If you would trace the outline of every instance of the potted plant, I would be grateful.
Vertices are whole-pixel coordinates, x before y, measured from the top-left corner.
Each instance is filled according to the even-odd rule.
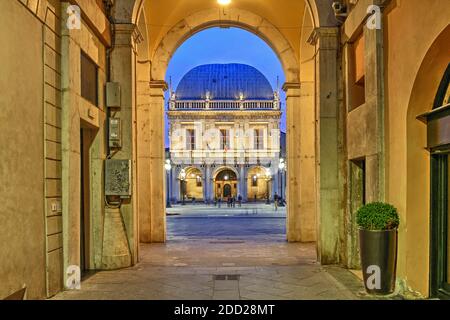
[[[393,293],[395,289],[397,253],[397,244],[399,220],[397,209],[391,205],[386,203],[375,202],[367,204],[360,208],[357,212],[357,223],[359,227],[361,264],[362,264],[364,282],[367,292],[371,294],[382,295],[387,295]]]

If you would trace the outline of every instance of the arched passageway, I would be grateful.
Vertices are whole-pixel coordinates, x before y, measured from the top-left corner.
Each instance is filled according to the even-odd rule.
[[[272,177],[270,171],[270,169],[259,166],[251,167],[248,172],[247,179],[247,188],[248,192],[247,196],[249,201],[253,201],[255,202],[264,200],[264,201],[271,198],[271,183]]]
[[[256,3],[242,9],[231,7],[224,11],[199,7],[177,12],[172,17],[173,21],[158,25],[151,2],[140,1],[128,13],[128,20],[147,27],[139,32],[118,26],[116,37],[130,37],[132,43],[141,42],[137,48],[137,113],[124,111],[124,116],[136,120],[136,127],[130,122],[124,126],[131,136],[128,151],[136,162],[136,177],[146,176],[136,184],[137,199],[126,209],[125,220],[134,221],[131,212],[138,214],[140,222],[140,240],[146,242],[161,242],[165,241],[164,192],[157,188],[158,183],[164,180],[163,132],[164,90],[168,88],[164,80],[166,68],[175,50],[190,36],[206,28],[217,26],[235,26],[254,33],[266,41],[278,55],[285,71],[287,81],[283,88],[286,92],[287,118],[287,189],[286,193],[288,217],[288,241],[318,241],[319,258],[325,263],[338,261],[339,230],[333,227],[339,223],[343,208],[342,196],[339,190],[340,164],[339,142],[341,138],[338,132],[337,74],[329,70],[337,70],[337,31],[329,3],[310,1],[298,2],[295,12],[300,16],[289,16],[289,22],[305,24],[306,28],[299,28],[297,33],[290,33],[277,27],[277,21],[268,17],[268,13]],[[126,100],[133,106],[133,88],[124,83]],[[112,63],[124,61],[117,50],[112,56]],[[120,73],[117,69],[112,74],[112,79],[121,82]],[[321,150],[327,150],[327,156],[319,160]],[[118,15],[123,18],[124,11],[117,10]],[[159,7],[158,17],[165,17]],[[304,29],[312,30],[309,34]]]
[[[235,171],[228,168],[222,168],[217,170],[217,172],[214,178],[214,191],[215,199],[220,199],[224,201],[228,201],[228,199],[233,198],[238,198],[238,177]]]
[[[310,248],[319,255],[320,264],[337,263],[358,269],[358,231],[356,212],[365,202],[386,201],[396,206],[400,214],[398,276],[401,291],[417,291],[425,296],[449,293],[448,224],[450,119],[448,55],[450,40],[448,0],[435,0],[420,11],[421,0],[395,1],[341,0],[347,12],[339,15],[341,25],[336,23],[330,0],[232,0],[228,7],[219,7],[216,0],[24,1],[0,1],[0,13],[5,24],[1,38],[7,45],[0,47],[1,60],[8,62],[0,81],[4,84],[1,97],[6,103],[2,111],[7,118],[2,143],[5,155],[1,171],[6,188],[4,208],[15,208],[18,214],[6,214],[6,229],[1,231],[0,266],[0,296],[6,296],[26,284],[31,298],[43,298],[79,282],[71,277],[84,269],[115,269],[134,265],[150,251],[139,248],[158,248],[166,251],[173,243],[164,246],[139,244],[166,241],[166,183],[170,180],[177,189],[176,196],[195,198],[202,183],[203,195],[213,194],[214,169],[226,166],[237,169],[238,191],[247,197],[248,170],[253,166],[278,167],[258,160],[247,165],[223,158],[215,163],[208,155],[210,169],[189,159],[193,152],[187,152],[185,159],[176,163],[165,163],[164,136],[164,95],[168,86],[164,78],[168,63],[176,49],[194,34],[212,27],[237,27],[251,32],[267,42],[281,61],[287,80],[285,84],[287,112],[287,182],[287,225],[287,239],[291,242],[316,241]],[[274,254],[281,246],[262,247],[265,257],[263,263],[274,264],[285,258],[295,265],[299,260]],[[217,246],[217,254],[228,254],[228,260],[218,259],[209,271],[211,276],[225,263],[237,263],[226,247]],[[264,146],[266,137],[258,123],[252,128],[257,139],[249,138],[249,144]],[[278,95],[273,94],[273,99],[254,105],[277,112]],[[222,106],[246,109],[239,93]],[[229,152],[227,130],[233,127],[222,122],[222,150]],[[173,264],[177,253],[162,264],[153,250],[148,261],[160,265]],[[234,190],[223,174],[222,196],[230,197]],[[282,243],[287,252],[300,251],[303,244]],[[17,130],[17,123],[23,123],[31,134],[26,135]],[[187,264],[196,263],[194,255],[184,251]],[[214,214],[233,212],[240,208],[223,207]],[[31,163],[16,170],[18,157]],[[146,285],[138,275],[136,279],[138,293]],[[129,273],[118,271],[126,278],[122,285],[129,286]],[[369,6],[374,12],[366,12],[366,6],[375,2],[383,7]],[[249,245],[243,255],[257,253]],[[255,227],[248,213],[246,226]],[[212,209],[212,205],[200,204],[196,208]],[[25,260],[20,251],[33,252]],[[180,170],[184,170],[182,187],[179,182]],[[38,268],[28,273],[30,263]],[[269,208],[263,202],[254,206]],[[267,111],[256,110],[263,117]],[[111,294],[114,285],[105,290]]]
[[[179,175],[180,187],[180,199],[189,200],[194,202],[197,201],[203,201],[203,175],[201,170],[195,167],[187,167],[189,168],[182,169]]]

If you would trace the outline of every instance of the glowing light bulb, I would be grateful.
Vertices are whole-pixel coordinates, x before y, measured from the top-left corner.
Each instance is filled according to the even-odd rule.
[[[231,0],[217,0],[217,1],[220,5],[224,5],[225,6],[231,4]]]

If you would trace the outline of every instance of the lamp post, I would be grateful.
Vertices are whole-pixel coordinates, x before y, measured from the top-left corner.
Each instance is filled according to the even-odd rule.
[[[171,208],[170,197],[170,188],[169,184],[171,183],[171,171],[172,167],[171,165],[171,161],[168,159],[165,164],[164,166],[167,174],[166,173],[167,178],[166,183],[167,187],[166,204],[166,208]]]
[[[283,177],[284,171],[286,166],[285,161],[283,158],[280,158],[280,161],[278,167],[279,167],[279,171],[281,174],[281,184],[280,182],[281,189],[280,198],[281,200],[280,205],[283,206],[284,206],[283,195]]]
[[[185,189],[186,173],[185,169],[182,169],[180,173],[181,193],[182,191],[182,205],[185,205]]]
[[[269,168],[266,168],[266,173],[267,189],[266,200],[266,204],[270,204],[270,198],[269,187],[269,183],[271,179],[271,173]]]

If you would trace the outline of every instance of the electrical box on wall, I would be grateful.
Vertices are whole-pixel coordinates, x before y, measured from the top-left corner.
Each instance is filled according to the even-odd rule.
[[[112,148],[121,148],[122,146],[122,141],[121,124],[121,120],[117,118],[109,118],[109,147]]]
[[[105,196],[118,196],[122,198],[130,198],[132,194],[131,181],[131,161],[127,160],[107,159],[105,162]]]
[[[106,85],[106,104],[108,108],[120,108],[121,106],[121,89],[119,83],[111,82],[107,82]]]

